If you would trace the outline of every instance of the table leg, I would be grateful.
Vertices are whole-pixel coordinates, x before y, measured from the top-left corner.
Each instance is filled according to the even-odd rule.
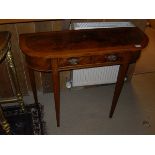
[[[112,118],[113,114],[117,104],[117,102],[119,98],[124,82],[124,79],[126,75],[128,68],[129,64],[123,64],[121,65],[120,66],[119,71],[117,79],[117,84],[116,82],[115,90],[112,103],[110,112],[109,117]]]
[[[61,126],[60,125],[60,82],[59,84],[60,80],[59,74],[58,67],[57,59],[53,59],[55,60],[52,60],[52,72],[53,86],[54,95],[55,105],[56,117],[57,123],[57,127]]]
[[[38,114],[40,122],[42,121],[41,116],[40,103],[39,104],[38,99],[37,92],[35,79],[34,70],[28,67],[29,76],[32,89],[34,99],[35,103],[36,106],[38,110]],[[43,134],[43,127],[41,123],[41,134]]]
[[[30,68],[28,67],[29,76],[31,85],[34,98],[35,103],[38,107],[39,102],[38,101],[37,92],[35,78],[34,71]]]

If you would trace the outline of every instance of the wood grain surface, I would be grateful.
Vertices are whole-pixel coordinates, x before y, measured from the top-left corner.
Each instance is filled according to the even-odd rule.
[[[51,19],[53,20],[45,19],[0,19],[0,31],[10,31],[12,34],[11,43],[12,41],[12,51],[14,58],[20,83],[21,88],[23,95],[29,95],[29,91],[31,90],[29,78],[27,69],[26,69],[24,57],[20,50],[19,45],[19,34],[24,33],[42,32],[51,31],[58,31],[65,30],[69,29],[69,26],[70,22],[77,22],[77,21],[81,22],[81,21],[85,22],[114,21],[128,21],[130,20],[120,19],[109,19],[111,20],[105,19],[77,19],[72,20],[68,19],[62,20]],[[11,84],[10,82],[10,78],[8,73],[6,64],[2,64],[1,67],[4,70],[1,72],[0,81],[0,87],[6,90],[0,90],[0,97],[8,97],[12,94],[13,96],[11,89],[9,88]],[[51,75],[52,74],[48,73],[43,74],[35,72],[36,83],[38,91],[44,91],[44,93],[53,91],[52,90],[51,83],[50,78],[51,80]],[[68,72],[62,72],[60,76],[60,89],[66,89],[65,87],[65,83],[66,79],[70,77],[70,72],[66,71]],[[129,21],[131,21],[137,25],[135,26],[137,26],[144,30],[146,24],[146,20],[140,20],[132,19]],[[130,75],[131,73],[131,78],[134,70],[134,65],[132,65]]]

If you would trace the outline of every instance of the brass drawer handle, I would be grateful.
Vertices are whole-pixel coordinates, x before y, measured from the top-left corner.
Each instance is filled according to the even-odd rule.
[[[105,57],[107,60],[113,62],[118,60],[118,56],[114,54],[110,55],[109,55]]]
[[[72,58],[67,61],[72,65],[77,65],[79,61],[77,58]]]

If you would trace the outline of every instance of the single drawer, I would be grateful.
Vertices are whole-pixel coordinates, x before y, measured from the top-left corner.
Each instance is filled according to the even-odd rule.
[[[89,64],[91,64],[91,57],[87,56],[89,57],[78,57],[64,58],[60,58],[59,61],[59,65],[60,67],[64,67],[79,66]]]

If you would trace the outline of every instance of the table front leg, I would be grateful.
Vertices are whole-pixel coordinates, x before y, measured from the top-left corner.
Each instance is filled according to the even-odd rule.
[[[109,117],[112,118],[114,112],[116,107],[117,103],[118,100],[123,86],[125,77],[128,69],[129,64],[123,64],[121,65],[120,66],[119,71],[116,84],[114,94],[112,103],[110,112]]]
[[[57,59],[53,59],[55,60],[52,60],[52,72],[53,86],[54,95],[55,105],[56,117],[57,123],[57,127],[61,126],[60,125],[60,79],[59,75],[58,64]]]

